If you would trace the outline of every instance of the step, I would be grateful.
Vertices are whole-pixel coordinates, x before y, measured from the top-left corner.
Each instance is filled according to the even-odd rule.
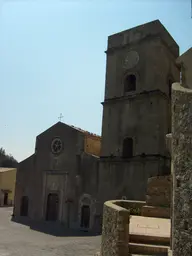
[[[130,234],[129,237],[129,241],[134,243],[145,244],[150,244],[154,245],[152,244],[159,245],[170,246],[170,239],[169,237],[155,236],[151,235],[135,234]]]
[[[142,244],[142,243],[149,244],[166,245],[167,247],[170,243],[170,234],[171,226],[170,219],[157,218],[138,216],[131,216],[130,219],[129,231],[130,237],[130,242]]]
[[[129,256],[154,256],[156,255],[150,254],[146,254],[148,255],[144,254],[129,254]],[[157,256],[168,256],[168,254],[166,253],[162,253],[164,254],[158,254]]]
[[[158,256],[163,255],[167,255],[169,247],[169,246],[156,245],[144,244],[133,243],[129,243],[129,251],[131,254],[148,255],[154,255]]]
[[[148,254],[144,253],[145,254],[141,253],[137,254],[133,253],[134,254],[130,253],[129,252],[129,256],[169,256],[169,255],[166,251],[166,253],[155,254],[151,254],[147,253]]]

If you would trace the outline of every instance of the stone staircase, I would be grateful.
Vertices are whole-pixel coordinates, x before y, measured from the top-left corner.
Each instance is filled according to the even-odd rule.
[[[151,255],[160,256],[166,256],[168,255],[168,251],[169,247],[160,245],[159,246],[155,245],[143,244],[139,244],[129,243],[129,248],[131,255],[136,255],[134,254],[140,255],[144,255],[153,256]]]
[[[158,237],[139,235],[130,235],[129,250],[132,256],[133,255],[159,255],[157,256],[163,255],[167,255],[169,247],[170,247],[170,238],[164,237]]]
[[[140,217],[142,223],[138,221],[138,225],[142,226],[143,230],[137,226],[130,223],[129,248],[131,255],[168,255],[168,250],[170,247],[170,207],[171,187],[171,183],[170,176],[163,176],[159,177],[153,177],[148,180],[147,192],[146,199],[146,205],[142,207],[141,212],[142,217]],[[137,229],[134,234],[134,228]],[[137,217],[135,217],[135,221],[137,221]],[[145,224],[147,228],[144,228],[144,224]]]
[[[159,176],[149,178],[147,186],[146,201],[113,200],[105,202],[104,207],[103,222],[102,235],[101,252],[100,256],[112,255],[117,256],[126,255],[139,256],[144,255],[153,256],[167,256],[169,252],[170,246],[171,224],[170,216],[171,190],[171,176]]]

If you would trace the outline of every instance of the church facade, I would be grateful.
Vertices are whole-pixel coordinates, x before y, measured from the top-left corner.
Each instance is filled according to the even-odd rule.
[[[96,196],[98,192],[98,176],[99,158],[101,141],[100,137],[71,126],[59,122],[41,134],[36,139],[36,145],[34,154],[20,163],[17,175],[14,214],[15,217],[28,217],[33,220],[38,221],[58,221],[69,227],[86,229],[93,228],[96,221]]]
[[[132,200],[145,200],[147,181],[149,177],[170,173],[170,157],[166,148],[165,137],[171,130],[171,84],[175,81],[179,81],[179,71],[175,61],[179,55],[179,47],[161,23],[157,20],[108,37],[105,93],[103,105],[102,136],[100,137],[59,122],[37,137],[36,142],[35,153],[19,164],[16,183],[14,217],[27,216],[34,220],[58,221],[64,223],[67,227],[94,230],[100,228],[103,204],[106,200],[126,198]]]

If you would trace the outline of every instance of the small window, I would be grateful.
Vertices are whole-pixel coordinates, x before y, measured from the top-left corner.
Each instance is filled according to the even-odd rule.
[[[122,157],[125,158],[129,158],[133,157],[133,139],[131,138],[125,138],[123,142],[123,148]]]
[[[136,76],[132,74],[127,76],[126,75],[124,82],[124,92],[126,92],[135,91],[136,89]]]

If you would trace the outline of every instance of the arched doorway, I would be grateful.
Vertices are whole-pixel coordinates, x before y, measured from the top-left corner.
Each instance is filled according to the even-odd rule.
[[[81,208],[81,228],[89,228],[90,222],[90,209],[89,205],[83,205]]]
[[[47,198],[47,202],[46,219],[48,221],[56,221],[58,219],[59,203],[59,197],[57,193],[50,193]]]
[[[28,216],[28,197],[27,196],[23,196],[21,200],[20,212],[20,216]]]

